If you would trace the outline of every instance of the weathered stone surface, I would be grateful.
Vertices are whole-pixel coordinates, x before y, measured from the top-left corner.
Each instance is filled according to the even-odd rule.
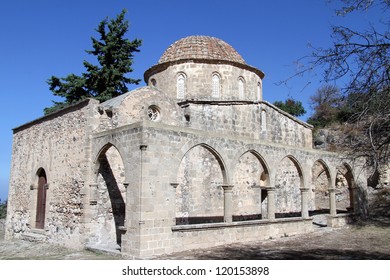
[[[262,99],[262,72],[241,62],[224,60],[190,61],[171,58],[147,72],[147,81],[151,84],[100,104],[94,100],[86,100],[65,110],[14,129],[13,151],[6,231],[6,238],[17,238],[36,229],[37,213],[44,217],[43,233],[51,241],[71,247],[89,247],[120,251],[135,257],[146,257],[194,248],[228,244],[240,240],[247,241],[310,232],[312,228],[308,212],[336,215],[338,211],[359,211],[366,202],[365,178],[358,165],[346,163],[335,154],[313,149],[311,126],[278,109]],[[45,174],[46,198],[38,195],[39,174]],[[217,74],[220,78],[219,96],[215,95],[215,83],[212,76]],[[185,76],[184,85],[180,84],[180,99],[177,78],[180,74]],[[42,199],[45,207],[37,207]]]

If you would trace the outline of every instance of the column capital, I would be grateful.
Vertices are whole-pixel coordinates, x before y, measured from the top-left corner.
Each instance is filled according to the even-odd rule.
[[[178,187],[179,183],[170,183],[171,186],[175,189]]]
[[[222,187],[225,192],[228,191],[232,191],[232,190],[234,186],[232,185],[222,185]]]
[[[309,190],[309,188],[305,187],[300,188],[300,191],[303,192],[308,192]]]
[[[265,187],[264,189],[268,192],[275,192],[276,190],[276,188],[272,187]]]
[[[336,189],[335,187],[331,187],[333,188],[328,188],[328,191],[331,193],[335,193]]]
[[[129,184],[128,182],[123,182],[123,184],[126,190],[128,188]]]

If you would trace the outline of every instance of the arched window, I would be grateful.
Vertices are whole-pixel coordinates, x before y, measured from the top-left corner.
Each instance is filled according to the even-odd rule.
[[[212,77],[212,97],[217,98],[221,97],[220,96],[221,87],[220,76],[216,73],[214,73]]]
[[[262,86],[261,82],[258,82],[257,87],[257,100],[259,100],[259,102],[262,98]]]
[[[238,82],[239,100],[240,99],[244,99],[245,95],[245,82],[243,77],[239,77]]]
[[[264,132],[266,131],[266,111],[267,110],[263,109],[261,111],[261,131]]]
[[[185,84],[186,78],[184,74],[182,73],[180,73],[177,78],[177,98],[180,99],[184,99],[185,97]]]

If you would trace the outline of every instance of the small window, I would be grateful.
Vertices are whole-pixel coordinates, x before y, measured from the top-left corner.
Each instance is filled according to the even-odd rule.
[[[214,73],[212,77],[212,97],[217,98],[221,97],[220,96],[220,91],[221,87],[220,76],[216,73]]]
[[[257,87],[257,100],[259,100],[259,102],[262,98],[262,87],[261,82],[258,82]]]
[[[182,73],[180,73],[177,78],[177,98],[180,99],[184,99],[185,97],[185,84],[186,78],[184,74]]]
[[[160,110],[157,105],[152,105],[148,107],[147,114],[150,120],[155,121],[156,121],[160,120],[161,116]]]
[[[261,112],[261,131],[264,132],[266,131],[266,110],[262,109]]]
[[[245,84],[244,79],[243,77],[239,77],[238,83],[239,99],[241,99],[241,100],[245,98]]]

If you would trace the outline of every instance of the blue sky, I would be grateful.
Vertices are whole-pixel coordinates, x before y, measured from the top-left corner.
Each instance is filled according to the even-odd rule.
[[[222,39],[234,47],[249,64],[262,70],[266,74],[263,84],[263,94],[266,101],[272,102],[290,97],[301,101],[309,112],[304,119],[310,114],[308,103],[310,97],[319,86],[319,76],[313,75],[295,79],[287,86],[278,86],[274,84],[294,74],[297,59],[312,52],[308,45],[325,47],[330,45],[330,25],[335,24],[343,24],[357,28],[382,15],[378,13],[362,13],[344,18],[336,17],[333,10],[337,3],[324,0],[274,0],[270,1],[256,0],[137,0],[61,0],[1,0],[0,7],[1,42],[0,47],[0,92],[2,100],[0,130],[1,145],[0,158],[0,199],[5,200],[7,196],[12,148],[12,129],[41,116],[44,108],[49,106],[54,98],[45,81],[53,75],[62,77],[71,73],[80,74],[85,70],[82,65],[83,59],[93,62],[93,58],[83,50],[91,49],[91,37],[98,37],[95,29],[100,21],[106,17],[114,18],[125,7],[128,11],[126,17],[130,23],[129,39],[139,38],[143,40],[140,53],[135,54],[134,71],[131,78],[143,78],[143,72],[156,63],[166,48],[177,40],[190,35],[208,35]]]

